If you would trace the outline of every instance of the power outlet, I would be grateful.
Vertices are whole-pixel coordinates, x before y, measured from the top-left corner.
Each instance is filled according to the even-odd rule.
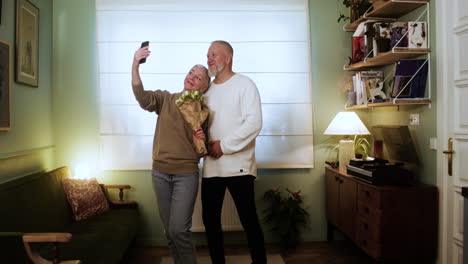
[[[409,125],[419,125],[420,123],[420,121],[419,114],[417,113],[413,114],[410,114],[409,117]]]

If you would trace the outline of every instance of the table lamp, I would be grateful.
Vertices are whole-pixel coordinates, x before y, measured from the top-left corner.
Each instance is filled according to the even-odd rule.
[[[339,112],[334,118],[330,124],[327,128],[324,133],[326,135],[340,135],[345,137],[339,141],[339,172],[346,172],[346,165],[348,165],[350,160],[355,157],[355,153],[354,142],[350,137],[350,135],[369,135],[370,133],[366,127],[359,118],[355,112]]]

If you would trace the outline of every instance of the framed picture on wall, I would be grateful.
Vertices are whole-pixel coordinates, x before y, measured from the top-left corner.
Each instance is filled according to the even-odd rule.
[[[0,0],[0,26],[2,22],[1,16],[2,18],[2,0]]]
[[[16,50],[16,82],[36,87],[38,86],[38,66],[39,18],[39,9],[26,0],[16,0]]]
[[[11,83],[10,76],[11,62],[11,58],[10,43],[0,40],[0,131],[8,131],[11,127]]]

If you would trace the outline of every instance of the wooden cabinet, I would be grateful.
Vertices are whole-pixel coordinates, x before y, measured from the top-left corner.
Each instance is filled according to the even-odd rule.
[[[335,227],[356,243],[359,247],[376,260],[387,261],[412,260],[418,261],[435,259],[437,251],[438,214],[438,195],[436,187],[424,185],[410,187],[378,186],[367,184],[331,168],[326,168],[325,178],[326,190],[326,214],[330,229],[329,235]]]
[[[327,173],[325,178],[326,184],[326,203],[327,201],[326,212],[327,218],[329,222],[338,228],[350,238],[354,238],[355,234],[355,215],[357,207],[356,197],[357,189],[357,183],[350,178],[336,173]]]

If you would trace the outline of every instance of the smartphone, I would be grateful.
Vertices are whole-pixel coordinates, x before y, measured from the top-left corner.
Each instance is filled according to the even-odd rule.
[[[142,41],[141,48],[144,47],[148,46],[149,45],[149,41],[144,41],[143,43]],[[140,60],[139,63],[141,64],[146,62],[146,58],[144,58]]]

